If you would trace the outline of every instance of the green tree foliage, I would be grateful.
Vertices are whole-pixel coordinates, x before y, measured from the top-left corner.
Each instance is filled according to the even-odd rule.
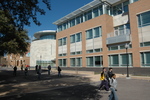
[[[27,34],[27,31],[24,30],[24,26],[30,26],[31,21],[32,21],[37,25],[41,25],[40,21],[38,21],[37,16],[37,14],[44,15],[45,15],[45,11],[39,7],[39,1],[41,0],[0,0],[0,55],[2,55],[5,53],[11,54],[9,53],[18,54],[24,54],[27,50],[28,44],[30,44],[26,41],[30,39],[29,38]],[[47,7],[50,11],[50,4],[49,0],[42,0],[43,3],[46,4]]]

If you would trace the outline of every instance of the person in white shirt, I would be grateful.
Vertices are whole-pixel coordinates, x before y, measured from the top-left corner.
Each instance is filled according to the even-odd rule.
[[[118,100],[117,93],[116,95],[117,88],[116,90],[117,84],[116,75],[114,74],[112,74],[112,76],[110,80],[110,86],[111,94],[109,96],[109,100]]]

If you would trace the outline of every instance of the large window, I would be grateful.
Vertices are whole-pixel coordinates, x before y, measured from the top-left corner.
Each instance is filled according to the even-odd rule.
[[[101,56],[90,56],[92,57],[87,57],[86,59],[86,63],[88,67],[102,67],[103,65],[103,57]]]
[[[129,55],[123,54],[109,55],[109,66],[114,67],[126,67],[128,63],[129,66],[132,66],[132,54],[131,53],[127,54]]]
[[[118,50],[125,49],[125,45],[127,44],[120,44],[118,45],[114,45],[108,46],[109,51],[116,50]],[[128,49],[132,48],[132,45],[130,44],[127,45],[129,46]]]
[[[92,19],[92,11],[93,10],[89,11],[88,12],[84,14],[85,18],[85,21]]]
[[[117,5],[113,7],[113,15],[118,15],[129,11],[128,10],[129,1],[130,0],[126,1]]]
[[[59,46],[66,45],[67,41],[67,37],[63,37],[65,38],[62,38],[58,40]]]
[[[100,16],[99,15],[99,8],[98,7],[94,9],[93,8],[93,13],[94,17]]]
[[[150,11],[137,15],[138,17],[138,26],[141,27],[147,26],[150,25]]]
[[[140,43],[140,45],[141,47],[150,46],[150,41],[146,42],[144,42]]]
[[[66,67],[67,65],[67,59],[58,59],[58,65],[62,67]]]
[[[70,23],[70,27],[75,26],[75,18],[71,20]]]
[[[80,33],[76,33],[78,34],[74,34],[70,36],[70,41],[71,43],[80,42],[82,38],[82,34]]]
[[[90,29],[86,31],[86,39],[90,39],[100,37],[102,36],[101,30],[102,32],[101,27],[95,27],[97,28]]]
[[[70,66],[73,67],[78,67],[82,66],[82,58],[70,58]]]
[[[141,55],[141,62],[142,66],[149,67],[150,67],[150,52],[142,52]]]

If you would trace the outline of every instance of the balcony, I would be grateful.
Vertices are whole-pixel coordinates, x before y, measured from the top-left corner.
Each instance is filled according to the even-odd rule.
[[[130,42],[130,29],[125,29],[121,30],[115,30],[114,32],[107,34],[107,40],[106,38],[107,44],[107,45],[121,43],[126,42]]]

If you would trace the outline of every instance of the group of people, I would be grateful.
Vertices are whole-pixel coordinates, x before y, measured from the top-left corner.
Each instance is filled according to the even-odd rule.
[[[58,65],[57,72],[58,70],[58,77],[61,77],[61,69]],[[47,69],[48,67],[48,75],[50,75],[51,69],[51,65],[48,65]]]
[[[13,70],[14,69],[13,75],[14,74],[15,77],[17,74],[17,66],[14,66]],[[24,70],[24,73],[26,77],[28,73],[28,66],[26,66]],[[21,65],[21,71],[23,71],[23,65]]]
[[[110,96],[109,94],[109,100],[118,100],[118,98],[116,94],[117,88],[116,90],[117,84],[116,75],[114,74],[112,70],[114,69],[110,68],[109,67],[109,71],[107,73],[106,68],[103,68],[101,74],[100,73],[101,78],[100,76],[101,83],[99,89],[102,90],[100,89],[104,89],[107,91],[111,92]]]

